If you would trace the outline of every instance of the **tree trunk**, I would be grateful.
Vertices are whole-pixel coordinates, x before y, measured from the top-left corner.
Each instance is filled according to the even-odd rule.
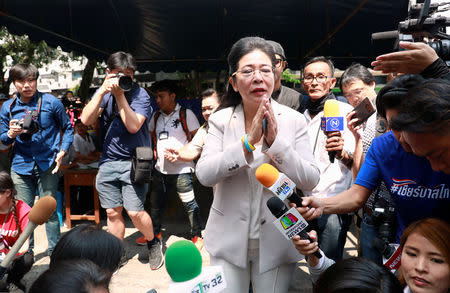
[[[96,60],[92,59],[88,59],[88,61],[84,69],[82,77],[82,82],[81,80],[80,86],[78,90],[78,95],[84,103],[89,97],[89,89],[93,79],[94,70],[96,66],[97,62]]]

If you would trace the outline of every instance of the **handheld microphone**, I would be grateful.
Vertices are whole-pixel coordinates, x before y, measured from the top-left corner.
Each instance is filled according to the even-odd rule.
[[[330,100],[326,100],[324,106],[324,115],[321,120],[321,129],[326,132],[337,131],[344,131],[344,118],[340,115],[339,106],[339,102],[334,99]],[[329,154],[330,163],[334,163],[335,158],[336,154],[336,151],[330,151]]]
[[[284,174],[280,172],[273,166],[267,163],[263,163],[265,164],[260,165],[255,172],[255,175],[259,182],[272,192],[274,193],[274,195],[282,200],[288,199],[290,202],[295,203],[298,207],[302,207],[302,199],[295,191],[295,183],[291,180]]]
[[[277,197],[271,197],[267,202],[267,206],[271,212],[277,219],[273,222],[278,229],[288,240],[292,239],[295,235],[299,235],[302,239],[306,239],[313,243],[313,241],[306,232],[305,229],[308,225],[306,221],[295,208],[288,209],[282,200]],[[315,251],[313,255],[320,259],[322,256],[319,251]]]
[[[171,279],[168,292],[173,293],[209,292],[213,293],[223,291],[226,287],[226,282],[222,267],[218,266],[212,266],[206,267],[202,271],[202,258],[200,253],[196,246],[191,241],[181,240],[174,243],[167,248],[165,256],[165,263],[166,269]]]
[[[26,227],[22,232],[17,240],[11,248],[8,253],[3,260],[0,265],[0,279],[3,279],[7,269],[11,264],[19,250],[25,242],[30,236],[38,225],[45,223],[50,217],[55,210],[57,203],[55,199],[51,196],[44,196],[38,200],[30,211],[28,217],[29,221]]]
[[[372,244],[373,248],[377,249],[380,253],[381,251],[383,264],[388,268],[394,273],[397,271],[400,266],[401,253],[401,249],[399,244],[389,243],[385,242],[379,238],[375,238]]]

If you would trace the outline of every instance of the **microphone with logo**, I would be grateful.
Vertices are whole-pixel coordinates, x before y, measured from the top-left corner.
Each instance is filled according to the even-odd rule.
[[[222,292],[227,286],[222,266],[209,266],[202,268],[202,258],[200,253],[196,246],[191,241],[181,240],[170,245],[166,251],[165,260],[166,269],[171,279],[168,292],[171,293],[200,293],[207,292],[209,293]]]
[[[302,199],[295,191],[296,184],[291,180],[284,174],[280,172],[273,166],[267,163],[263,163],[265,164],[260,165],[255,172],[255,175],[259,182],[272,192],[274,195],[283,201],[287,198],[291,203],[295,203],[298,207],[302,207]]]
[[[312,244],[313,240],[309,236],[305,230],[308,225],[307,221],[305,220],[295,208],[288,209],[282,200],[277,197],[271,197],[267,202],[267,206],[271,212],[277,219],[273,222],[279,231],[284,235],[286,239],[290,240],[296,235],[300,235],[300,238],[309,240]],[[313,255],[320,259],[322,256],[319,251],[315,251]]]
[[[326,132],[343,131],[344,129],[344,118],[340,116],[339,105],[339,101],[332,99],[330,100],[326,100],[324,106],[324,115],[321,120],[321,129]],[[329,154],[330,163],[334,163],[335,158],[336,154],[336,151],[330,151]]]
[[[17,240],[11,248],[3,260],[0,265],[0,282],[6,282],[6,272],[9,267],[13,261],[16,255],[22,246],[25,242],[31,235],[38,225],[45,223],[50,217],[55,210],[57,203],[55,199],[51,196],[44,196],[38,200],[30,211],[28,215],[29,222]]]

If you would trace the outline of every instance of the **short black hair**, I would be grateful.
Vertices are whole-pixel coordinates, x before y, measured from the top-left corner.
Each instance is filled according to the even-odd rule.
[[[208,97],[209,97],[215,94],[218,95],[217,91],[211,88],[209,88],[207,89],[203,91],[202,91],[200,95],[202,99]]]
[[[107,232],[91,224],[80,224],[62,236],[55,247],[50,258],[50,267],[51,267],[63,260],[82,258],[91,260],[101,268],[113,272],[117,269],[124,251],[122,243],[118,238]]]
[[[24,79],[30,77],[36,80],[37,80],[39,76],[39,72],[37,68],[32,64],[22,63],[20,63],[15,65],[10,69],[9,74],[9,80],[12,84],[15,81]]]
[[[380,90],[377,95],[376,102],[377,113],[382,117],[386,119],[386,110],[393,109],[400,109],[402,102],[407,95],[409,90],[418,84],[422,83],[425,80],[419,75],[415,75],[409,74],[399,76],[393,79]]]
[[[55,265],[50,267],[35,280],[28,292],[31,293],[39,293],[43,292],[48,293],[58,293],[62,292],[71,293],[88,293],[93,292],[93,289],[100,288],[105,288],[109,293],[109,285],[112,274],[99,268],[96,264],[89,260],[85,259],[75,259],[62,261]],[[81,239],[80,242],[85,241]]]
[[[417,133],[431,133],[439,135],[450,135],[450,81],[443,79],[431,79],[417,85],[410,89],[407,95],[403,100],[398,114],[390,123],[391,128],[396,130]]]
[[[346,292],[361,293],[402,293],[403,291],[401,284],[395,276],[385,266],[379,265],[367,259],[358,257],[354,257],[339,261],[331,266],[320,276],[315,285],[314,290],[315,293],[342,293]]]
[[[166,79],[160,81],[158,81],[153,84],[150,88],[150,90],[154,93],[158,92],[159,91],[166,91],[170,93],[176,93],[176,86],[175,81]]]
[[[127,68],[132,69],[133,73],[137,68],[135,59],[130,53],[122,52],[124,51],[119,51],[110,55],[107,61],[107,65],[108,69],[112,70],[117,69],[125,69]]]
[[[364,66],[358,63],[354,63],[346,69],[342,75],[340,79],[340,86],[341,92],[343,92],[342,87],[347,84],[347,83],[356,79],[357,79],[361,80],[364,84],[369,85],[376,81],[375,80],[373,76],[368,69]]]
[[[302,71],[302,75],[304,76],[304,72],[307,66],[314,63],[321,62],[328,64],[331,73],[331,77],[334,77],[334,71],[335,71],[333,62],[332,61],[332,60],[324,56],[317,56],[308,60],[304,66]]]

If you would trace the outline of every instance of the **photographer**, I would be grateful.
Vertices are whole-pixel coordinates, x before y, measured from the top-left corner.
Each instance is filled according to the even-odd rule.
[[[318,217],[323,213],[346,213],[360,208],[367,200],[370,194],[382,180],[385,183],[395,204],[395,211],[397,223],[397,228],[390,227],[390,230],[395,230],[397,244],[405,227],[414,221],[432,216],[445,220],[449,219],[448,209],[450,204],[450,199],[448,195],[450,191],[450,175],[433,171],[431,166],[427,159],[413,155],[409,146],[405,144],[401,133],[394,130],[374,139],[364,162],[353,186],[349,189],[333,197],[320,199],[312,197],[303,198],[303,207],[298,209],[306,219]],[[380,115],[387,118],[388,122],[396,116],[402,102],[411,88],[424,80],[418,75],[406,75],[397,77],[385,86],[379,93],[377,97],[377,110]],[[390,220],[391,211],[387,210],[384,214],[382,226],[391,225]]]
[[[136,68],[135,58],[130,54],[123,52],[117,52],[109,56],[107,63],[107,75],[103,83],[83,110],[81,121],[86,125],[94,125],[99,115],[102,115],[102,131],[105,135],[96,183],[101,206],[106,209],[108,231],[123,242],[125,230],[125,223],[122,214],[124,207],[137,229],[144,234],[149,252],[149,263],[152,270],[159,269],[163,265],[162,245],[158,238],[154,237],[152,221],[149,215],[144,209],[144,202],[147,189],[145,183],[131,183],[132,154],[138,146],[150,147],[151,143],[147,120],[151,117],[152,111],[150,104],[150,97],[145,90],[137,84],[132,82],[133,75]],[[128,80],[127,89],[121,81]]]
[[[0,137],[3,144],[10,145],[14,143],[13,150],[14,154],[12,162],[11,175],[18,193],[17,197],[32,207],[34,202],[37,189],[40,196],[50,195],[56,198],[59,177],[56,173],[61,165],[61,161],[73,140],[73,129],[63,106],[59,100],[50,94],[41,93],[37,91],[37,80],[39,73],[36,67],[30,64],[17,64],[10,69],[9,80],[14,84],[18,92],[17,97],[4,102],[0,113],[1,123],[1,133]],[[55,211],[46,223],[46,229],[48,241],[48,254],[50,255],[60,236],[59,222]],[[30,250],[34,247],[33,242],[33,237],[31,237]],[[60,130],[62,130],[63,136],[61,141]]]

